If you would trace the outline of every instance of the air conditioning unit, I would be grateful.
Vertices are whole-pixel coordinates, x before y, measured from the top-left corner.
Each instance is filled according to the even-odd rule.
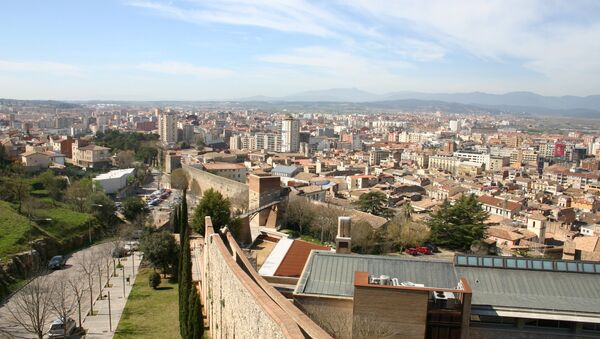
[[[439,307],[442,308],[450,308],[455,304],[456,300],[454,293],[450,292],[440,291],[432,291],[434,303]]]

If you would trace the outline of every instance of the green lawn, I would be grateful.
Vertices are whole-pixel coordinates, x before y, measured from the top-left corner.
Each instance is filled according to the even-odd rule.
[[[141,268],[135,282],[133,289],[130,294],[124,311],[117,328],[114,338],[180,338],[179,329],[178,288],[176,283],[169,283],[167,279],[163,279],[157,290],[154,290],[148,286],[148,278],[151,268]]]
[[[24,251],[28,249],[28,241],[29,223],[27,218],[17,213],[8,202],[0,201],[0,259],[12,254]]]

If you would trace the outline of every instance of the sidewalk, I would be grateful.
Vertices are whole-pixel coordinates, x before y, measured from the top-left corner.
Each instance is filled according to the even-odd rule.
[[[111,287],[105,287],[101,295],[106,296],[102,300],[98,299],[94,302],[94,307],[95,315],[86,315],[82,325],[87,331],[85,338],[112,338],[117,327],[135,280],[142,257],[141,252],[135,252],[133,260],[131,255],[120,259],[124,269],[117,269],[117,276],[110,279]],[[110,303],[111,315],[109,321],[109,307],[108,292],[110,292]],[[125,281],[129,277],[130,282]]]

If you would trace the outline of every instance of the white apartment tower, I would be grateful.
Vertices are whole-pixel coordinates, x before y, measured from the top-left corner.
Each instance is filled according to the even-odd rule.
[[[156,111],[158,119],[158,133],[162,142],[166,144],[171,144],[177,142],[177,125],[176,116],[174,112],[169,111],[163,112],[157,109]]]
[[[300,130],[299,121],[288,115],[282,122],[281,152],[298,152],[300,143],[299,136],[300,136],[299,131]]]

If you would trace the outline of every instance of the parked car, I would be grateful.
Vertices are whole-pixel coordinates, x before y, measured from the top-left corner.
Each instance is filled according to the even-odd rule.
[[[430,248],[425,246],[421,246],[414,249],[420,253],[426,255],[431,255],[433,254]]]
[[[427,242],[423,245],[430,249],[432,253],[438,253],[440,252],[438,248],[434,243],[430,242]]]
[[[68,318],[65,327],[62,320],[58,319],[53,321],[50,328],[48,332],[48,338],[64,338],[65,330],[66,326],[66,333],[69,337],[74,331],[76,327],[76,323],[74,319]]]
[[[130,252],[133,251],[137,251],[139,248],[139,242],[137,241],[128,241],[123,247],[126,251]]]
[[[55,270],[57,270],[62,268],[65,266],[66,260],[63,256],[58,255],[51,258],[48,264],[48,269]]]
[[[415,256],[423,255],[423,254],[419,252],[416,248],[409,248],[405,250],[405,253],[410,255]]]

